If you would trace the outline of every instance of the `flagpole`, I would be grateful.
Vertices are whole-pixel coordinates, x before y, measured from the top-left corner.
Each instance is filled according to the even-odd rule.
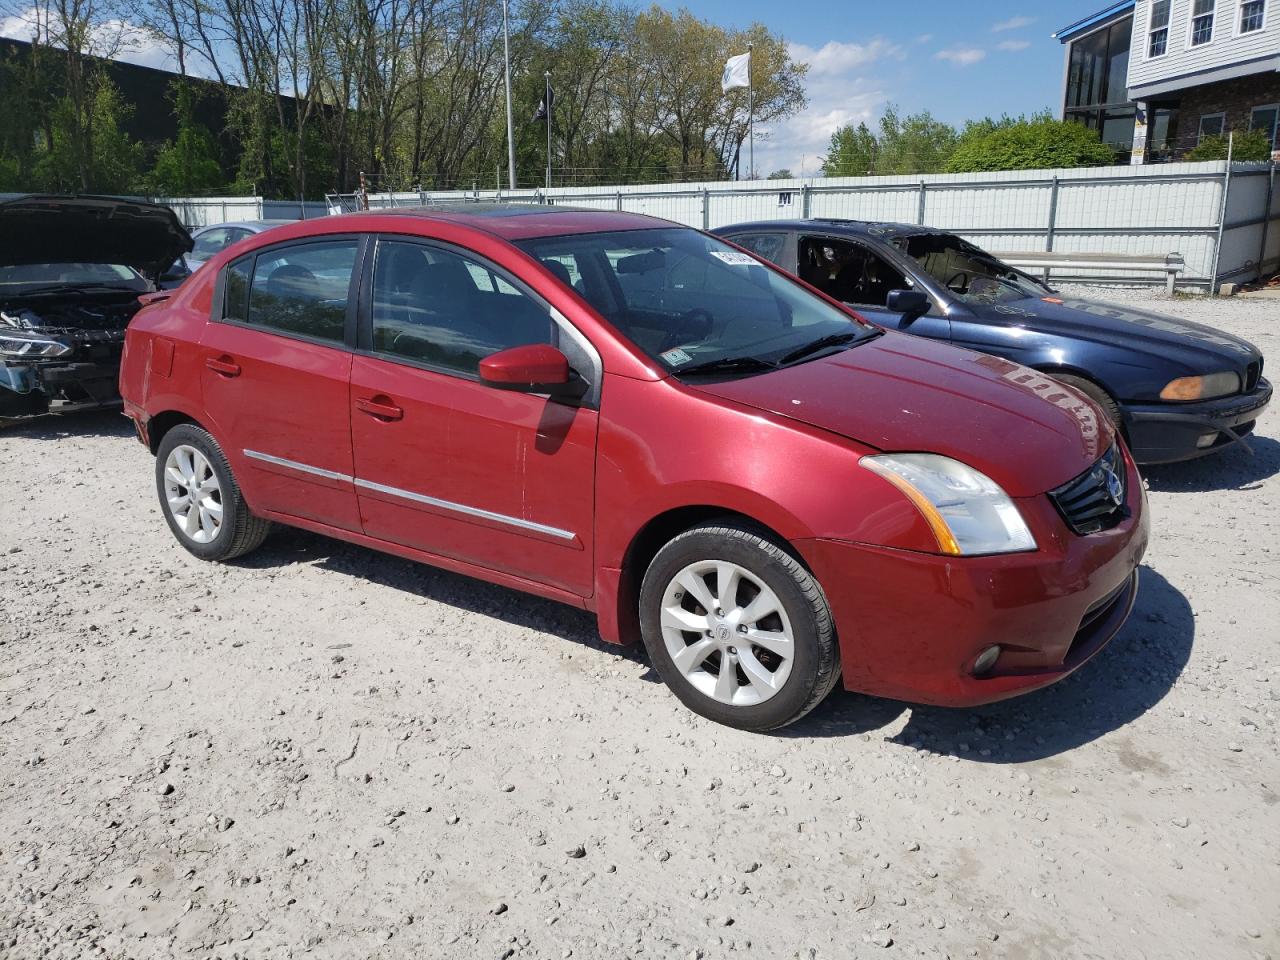
[[[504,77],[505,81],[506,107],[506,117],[509,171],[509,188],[514,191],[517,187],[515,151],[514,141],[509,40],[508,15],[508,0],[503,0]]]
[[[546,187],[550,190],[552,182],[552,104],[549,80],[550,74],[549,70],[544,73],[545,84],[544,101],[546,107],[547,147]]]
[[[748,43],[748,79],[749,101],[749,179],[754,179],[754,94],[752,82],[752,61],[753,43]]]

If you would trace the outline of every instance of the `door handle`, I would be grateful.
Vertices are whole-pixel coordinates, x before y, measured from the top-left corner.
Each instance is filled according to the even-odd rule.
[[[357,409],[377,419],[388,422],[401,420],[404,415],[403,409],[395,404],[388,398],[384,396],[380,396],[372,398],[357,398],[355,402]]]
[[[206,367],[211,370],[227,378],[232,378],[241,374],[241,367],[230,358],[225,356],[215,358],[211,357],[206,359]]]

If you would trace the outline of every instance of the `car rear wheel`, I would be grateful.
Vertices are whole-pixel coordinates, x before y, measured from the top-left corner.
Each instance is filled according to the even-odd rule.
[[[215,439],[206,431],[192,424],[180,424],[166,433],[159,444],[156,460],[156,480],[162,511],[171,530],[182,546],[199,558],[212,561],[228,560],[246,554],[261,545],[271,528],[270,522],[253,515],[245,503],[230,467]]]
[[[768,731],[794,722],[814,708],[830,692],[839,676],[838,650],[831,615],[821,588],[799,560],[760,529],[734,523],[713,523],[692,528],[673,539],[657,553],[645,575],[640,596],[641,630],[651,661],[663,680],[686,706],[708,719],[743,730]]]

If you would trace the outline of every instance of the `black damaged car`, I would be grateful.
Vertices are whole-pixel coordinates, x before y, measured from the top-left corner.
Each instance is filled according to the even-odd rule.
[[[880,325],[998,356],[1038,370],[1085,393],[1105,411],[1125,436],[1137,462],[1147,464],[1180,461],[1221,450],[1250,433],[1272,397],[1272,387],[1262,375],[1263,357],[1253,344],[1210,327],[1145,311],[1060,296],[1037,278],[1008,265],[956,235],[917,225],[817,219],[747,223],[719,228],[713,232],[774,263]]]
[[[154,292],[167,267],[193,246],[190,236],[170,208],[142,202],[109,198],[26,195],[0,201],[0,423],[50,412],[65,412],[111,406],[120,403],[117,382],[126,325],[141,306],[139,297]]]

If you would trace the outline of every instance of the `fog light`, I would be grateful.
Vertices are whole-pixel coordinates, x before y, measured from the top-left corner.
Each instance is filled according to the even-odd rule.
[[[1197,441],[1197,448],[1202,449],[1212,446],[1218,437],[1220,433],[1214,432],[1201,435]]]
[[[972,668],[972,674],[977,677],[987,674],[994,666],[1001,652],[1001,647],[998,645],[993,645],[982,652],[975,661]]]

